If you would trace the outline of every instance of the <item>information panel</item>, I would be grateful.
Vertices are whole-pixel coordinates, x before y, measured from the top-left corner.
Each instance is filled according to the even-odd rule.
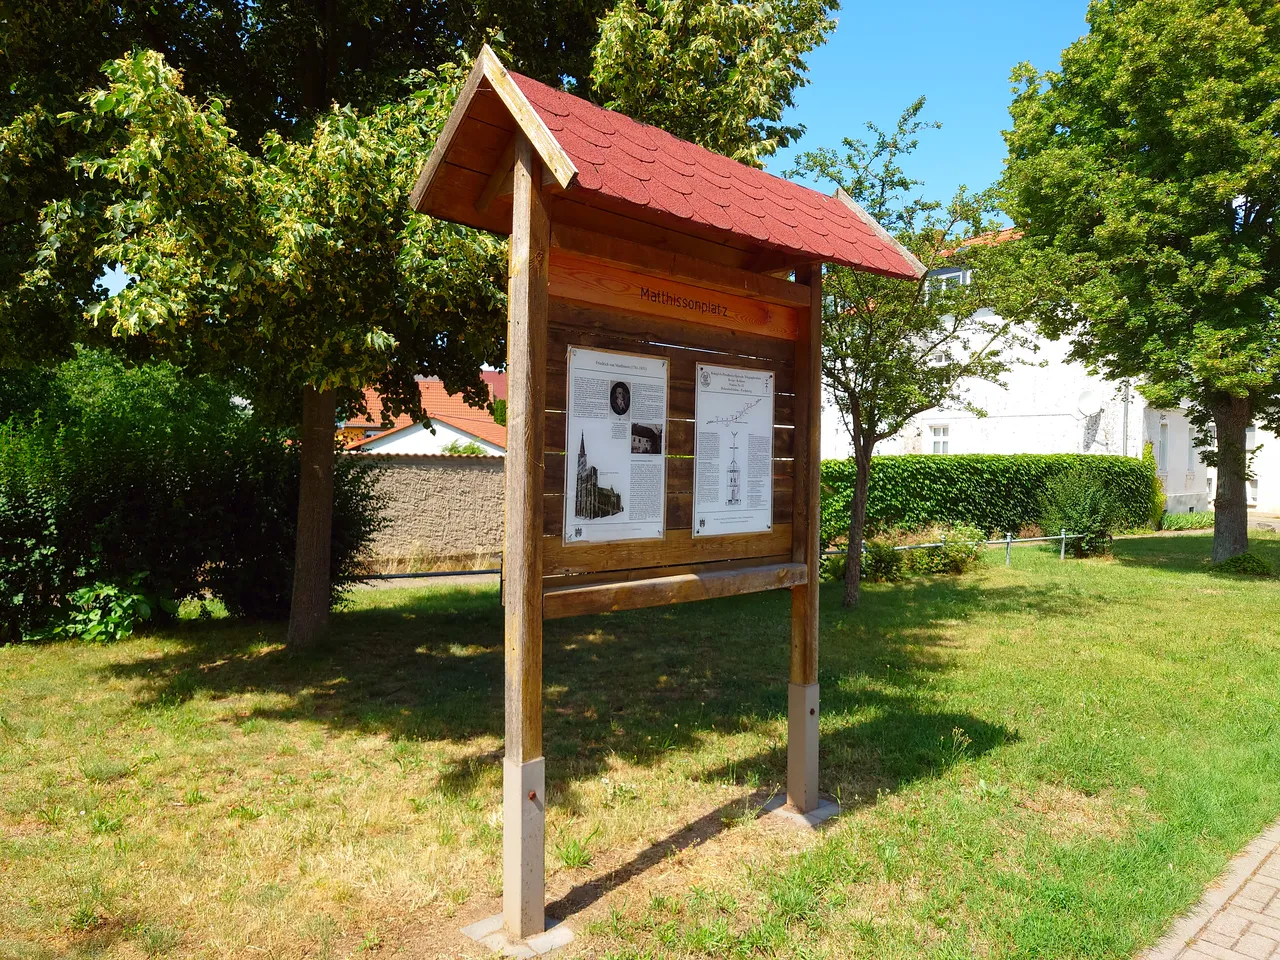
[[[663,538],[665,497],[665,438],[667,407],[668,363],[665,359],[569,346],[567,368],[566,455],[563,539],[565,543]]]
[[[767,531],[772,528],[772,463],[774,372],[697,364],[696,371],[695,427],[696,431],[693,520],[693,535],[697,537]]]

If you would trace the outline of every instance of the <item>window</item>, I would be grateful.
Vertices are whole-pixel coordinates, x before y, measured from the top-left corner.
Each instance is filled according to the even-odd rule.
[[[1196,442],[1197,436],[1194,427],[1188,428],[1188,443],[1186,473],[1195,473],[1197,459],[1196,448]]]
[[[928,279],[926,289],[930,292],[943,293],[953,286],[967,285],[971,283],[971,272],[963,269],[953,269],[932,273]]]
[[[1248,505],[1257,507],[1258,499],[1259,484],[1257,479],[1248,480],[1247,496],[1248,494]]]
[[[937,425],[930,427],[932,439],[932,453],[937,454],[945,454],[949,453],[949,425]]]
[[[1256,437],[1257,433],[1256,427],[1251,424],[1246,429],[1245,447],[1246,451],[1251,451],[1256,447],[1257,443]]]
[[[1159,426],[1158,443],[1156,454],[1158,473],[1167,474],[1168,470],[1168,453],[1169,429],[1167,423],[1161,423]]]

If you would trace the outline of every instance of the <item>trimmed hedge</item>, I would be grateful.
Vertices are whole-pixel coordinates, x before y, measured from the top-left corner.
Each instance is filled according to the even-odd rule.
[[[1152,465],[1142,460],[1117,456],[1069,454],[1037,455],[990,455],[986,454],[926,455],[874,456],[869,481],[867,516],[868,537],[892,528],[915,529],[935,524],[967,524],[989,533],[1013,532],[1040,521],[1042,495],[1048,482],[1078,467],[1099,478],[1116,497],[1121,527],[1141,527],[1149,523],[1155,477]],[[854,460],[823,460],[821,537],[824,548],[847,535],[856,471]]]

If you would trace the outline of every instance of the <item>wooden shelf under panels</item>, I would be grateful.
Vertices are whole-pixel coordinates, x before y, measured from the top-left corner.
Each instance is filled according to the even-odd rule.
[[[550,619],[655,606],[672,603],[708,599],[792,587],[808,583],[807,564],[792,562],[732,569],[672,575],[622,582],[558,586],[543,591],[543,618]]]

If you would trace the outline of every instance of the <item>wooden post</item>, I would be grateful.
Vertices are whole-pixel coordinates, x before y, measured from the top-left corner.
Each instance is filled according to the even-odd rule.
[[[507,452],[505,468],[506,517],[504,555],[505,647],[505,719],[503,921],[511,938],[521,940],[545,930],[545,777],[542,744],[542,564],[544,413],[545,406],[549,239],[549,222],[540,190],[541,168],[526,136],[517,134],[514,152],[514,194],[509,273]]]
[[[796,344],[794,472],[792,560],[807,566],[807,583],[792,588],[790,668],[788,707],[787,803],[800,813],[809,813],[819,806],[818,789],[818,597],[821,381],[822,275],[820,263],[796,269],[796,280],[810,287],[810,308]]]

